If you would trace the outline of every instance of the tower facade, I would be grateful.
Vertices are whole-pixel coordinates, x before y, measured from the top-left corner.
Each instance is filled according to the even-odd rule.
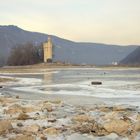
[[[52,42],[50,37],[48,37],[48,41],[43,44],[44,56],[44,62],[47,63],[52,63],[53,57],[53,47]]]

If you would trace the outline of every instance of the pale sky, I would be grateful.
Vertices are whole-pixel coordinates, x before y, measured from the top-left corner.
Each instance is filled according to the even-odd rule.
[[[35,31],[55,35],[67,39],[80,42],[90,42],[114,44],[121,44],[125,45],[130,44],[140,44],[140,0],[0,0],[0,25],[16,25],[26,30]]]

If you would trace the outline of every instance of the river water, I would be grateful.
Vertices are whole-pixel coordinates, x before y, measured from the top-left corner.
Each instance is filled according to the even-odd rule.
[[[65,69],[56,69],[48,70],[50,71],[43,69],[40,73],[20,74],[22,73],[14,74],[4,74],[7,76],[13,76],[21,80],[15,85],[8,86],[8,90],[22,93],[30,93],[35,94],[39,97],[41,95],[72,95],[81,97],[79,96],[92,97],[90,98],[95,97],[100,99],[104,101],[105,103],[110,104],[127,104],[131,105],[140,106],[140,69],[138,68],[120,68],[114,69],[96,68],[69,68]],[[92,80],[93,81],[98,81],[102,82],[102,85],[91,85]]]

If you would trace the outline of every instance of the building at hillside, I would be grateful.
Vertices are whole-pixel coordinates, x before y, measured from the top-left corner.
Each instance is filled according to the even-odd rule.
[[[52,63],[53,61],[53,45],[50,37],[48,37],[48,41],[43,43],[44,59],[44,63]]]

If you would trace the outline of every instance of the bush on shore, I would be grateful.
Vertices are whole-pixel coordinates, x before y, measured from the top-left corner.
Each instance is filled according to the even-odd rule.
[[[43,60],[43,51],[42,46],[35,46],[31,43],[26,43],[28,44],[22,44],[18,45],[11,50],[10,55],[7,62],[9,66],[10,65],[12,66],[17,65],[30,65],[42,62]]]

